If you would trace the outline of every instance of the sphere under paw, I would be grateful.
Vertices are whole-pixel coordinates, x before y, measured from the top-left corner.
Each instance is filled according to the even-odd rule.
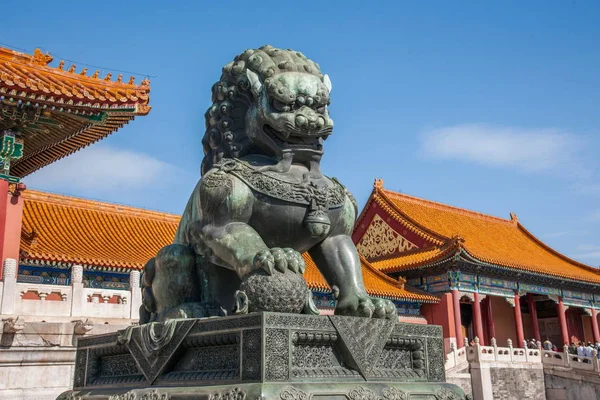
[[[247,296],[249,312],[266,311],[288,313],[299,313],[303,311],[309,290],[304,279],[301,275],[289,270],[283,272],[276,270],[270,275],[263,270],[257,270],[244,277],[239,290]]]

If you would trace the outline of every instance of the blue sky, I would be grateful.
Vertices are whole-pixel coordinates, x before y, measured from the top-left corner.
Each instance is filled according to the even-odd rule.
[[[317,61],[333,82],[331,113],[336,125],[333,136],[326,142],[323,170],[346,184],[363,205],[369,195],[374,177],[383,178],[388,189],[508,218],[513,211],[527,228],[556,249],[583,262],[600,266],[600,23],[600,3],[595,1],[383,2],[236,2],[163,1],[35,2],[24,8],[22,1],[4,0],[0,42],[30,51],[37,46],[59,58],[76,60],[78,71],[87,64],[101,67],[101,75],[119,69],[151,76],[151,114],[132,123],[105,140],[25,179],[30,187],[177,213],[181,211],[199,175],[204,127],[203,113],[210,104],[210,86],[220,77],[220,68],[240,52],[266,44],[298,50]]]

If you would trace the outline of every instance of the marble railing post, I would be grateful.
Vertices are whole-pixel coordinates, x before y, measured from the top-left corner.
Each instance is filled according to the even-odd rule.
[[[563,354],[562,356],[564,361],[564,365],[568,367],[570,366],[570,359],[568,349],[568,345],[566,344],[564,344],[563,349]]]
[[[18,268],[16,259],[8,258],[4,260],[3,273],[3,283],[1,303],[0,314],[15,314],[15,306],[18,293],[17,290],[17,272]]]
[[[130,272],[130,287],[131,299],[130,303],[131,307],[130,316],[131,319],[139,319],[139,309],[142,303],[140,283],[140,272],[135,270]]]
[[[83,316],[85,303],[87,302],[87,299],[85,298],[83,284],[83,267],[80,265],[73,265],[71,269],[72,303],[71,301],[71,316]]]

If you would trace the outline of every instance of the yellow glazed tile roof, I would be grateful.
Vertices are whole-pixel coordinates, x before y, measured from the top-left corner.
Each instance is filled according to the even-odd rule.
[[[70,263],[118,269],[141,269],[149,259],[155,256],[159,249],[172,242],[180,219],[178,215],[152,211],[109,203],[82,199],[32,190],[26,190],[22,195],[24,199],[23,222],[21,241],[21,251],[23,260]],[[364,258],[362,262],[364,281],[370,295],[424,302],[438,302],[438,298],[412,288],[404,287],[403,282],[397,281],[374,269]],[[304,276],[311,290],[329,290],[329,287],[308,254],[304,254],[307,266]]]
[[[397,300],[411,301],[415,301],[427,303],[436,303],[440,300],[435,296],[429,294],[406,285],[404,280],[396,280],[378,271],[365,259],[361,257],[363,280],[368,293],[372,296],[389,298]],[[306,269],[304,277],[308,284],[312,289],[329,291],[330,289],[322,275],[309,255],[306,253],[303,254],[306,264]]]
[[[450,247],[444,248],[435,247],[422,250],[412,251],[407,252],[394,257],[380,259],[375,261],[371,261],[371,265],[377,270],[386,273],[396,272],[403,269],[413,268],[431,263],[449,256],[452,252]]]
[[[524,228],[513,213],[510,219],[504,219],[389,191],[377,186],[372,195],[387,202],[394,211],[425,229],[436,233],[447,240],[446,247],[454,240],[471,256],[480,261],[505,267],[568,279],[600,283],[600,273],[597,269],[575,261],[559,253],[543,243]],[[395,271],[411,268],[415,261],[422,264],[424,260],[415,260],[408,255],[395,260],[383,261],[374,264],[379,269],[386,269],[386,262],[397,265]],[[428,252],[412,255],[416,257],[426,257]],[[430,251],[431,261],[435,261],[435,251]]]
[[[87,67],[77,72],[72,64],[67,71],[62,61],[57,68],[49,66],[54,57],[43,53],[35,48],[33,56],[23,53],[0,47],[0,85],[1,93],[10,96],[30,101],[39,101],[45,104],[61,105],[65,108],[94,109],[135,109],[136,115],[143,115],[148,113],[151,108],[148,104],[150,87],[147,79],[137,86],[133,78],[123,81],[122,75],[113,78],[109,72],[105,77],[100,77],[97,70],[92,76],[87,76]]]
[[[176,215],[151,211],[125,206],[29,190],[23,193],[24,200],[23,225],[21,243],[21,252],[25,252],[27,259],[73,263],[94,266],[141,269],[150,258],[154,257],[159,249],[172,242],[180,217]]]
[[[122,127],[137,116],[146,115],[150,111],[149,98],[150,86],[147,78],[139,84],[135,84],[133,78],[113,77],[110,73],[100,78],[97,71],[88,77],[86,68],[76,72],[74,64],[65,69],[63,61],[56,68],[49,65],[53,58],[37,49],[30,55],[0,47],[0,113],[8,113],[15,122],[25,116],[28,123],[17,128],[24,142],[24,152],[22,158],[11,163],[11,175],[23,177],[37,170],[104,138]]]

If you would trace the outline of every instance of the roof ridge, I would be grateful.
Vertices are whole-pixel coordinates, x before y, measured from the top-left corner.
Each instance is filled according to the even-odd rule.
[[[181,215],[138,207],[103,201],[88,199],[81,197],[72,196],[31,189],[28,189],[22,193],[25,200],[51,202],[65,206],[76,207],[82,209],[90,210],[115,214],[121,214],[125,212],[132,212],[138,215],[144,215],[144,217],[153,217],[157,219],[180,219]]]
[[[432,208],[436,208],[460,213],[465,215],[482,218],[483,219],[490,219],[498,222],[502,222],[508,224],[514,225],[514,219],[507,219],[500,217],[456,206],[449,205],[443,203],[425,199],[418,197],[392,191],[382,188],[381,190],[387,194],[394,196],[401,197],[413,202],[420,203],[426,206],[431,206]]]
[[[531,238],[534,242],[545,250],[562,259],[579,267],[587,269],[600,275],[600,270],[592,266],[582,263],[571,258],[559,252],[543,242],[522,225],[520,222],[517,222],[517,227],[526,235]]]
[[[145,79],[140,84],[111,80],[112,76],[112,72],[109,68],[105,68],[108,72],[108,79],[91,76],[80,73],[87,69],[86,67],[78,73],[74,70],[63,70],[61,66],[57,67],[53,67],[48,64],[53,61],[53,57],[48,53],[43,53],[36,48],[33,55],[23,52],[10,49],[0,46],[0,60],[25,66],[61,76],[71,81],[76,82],[84,81],[100,88],[105,87],[120,88],[128,90],[150,90],[149,80]]]

